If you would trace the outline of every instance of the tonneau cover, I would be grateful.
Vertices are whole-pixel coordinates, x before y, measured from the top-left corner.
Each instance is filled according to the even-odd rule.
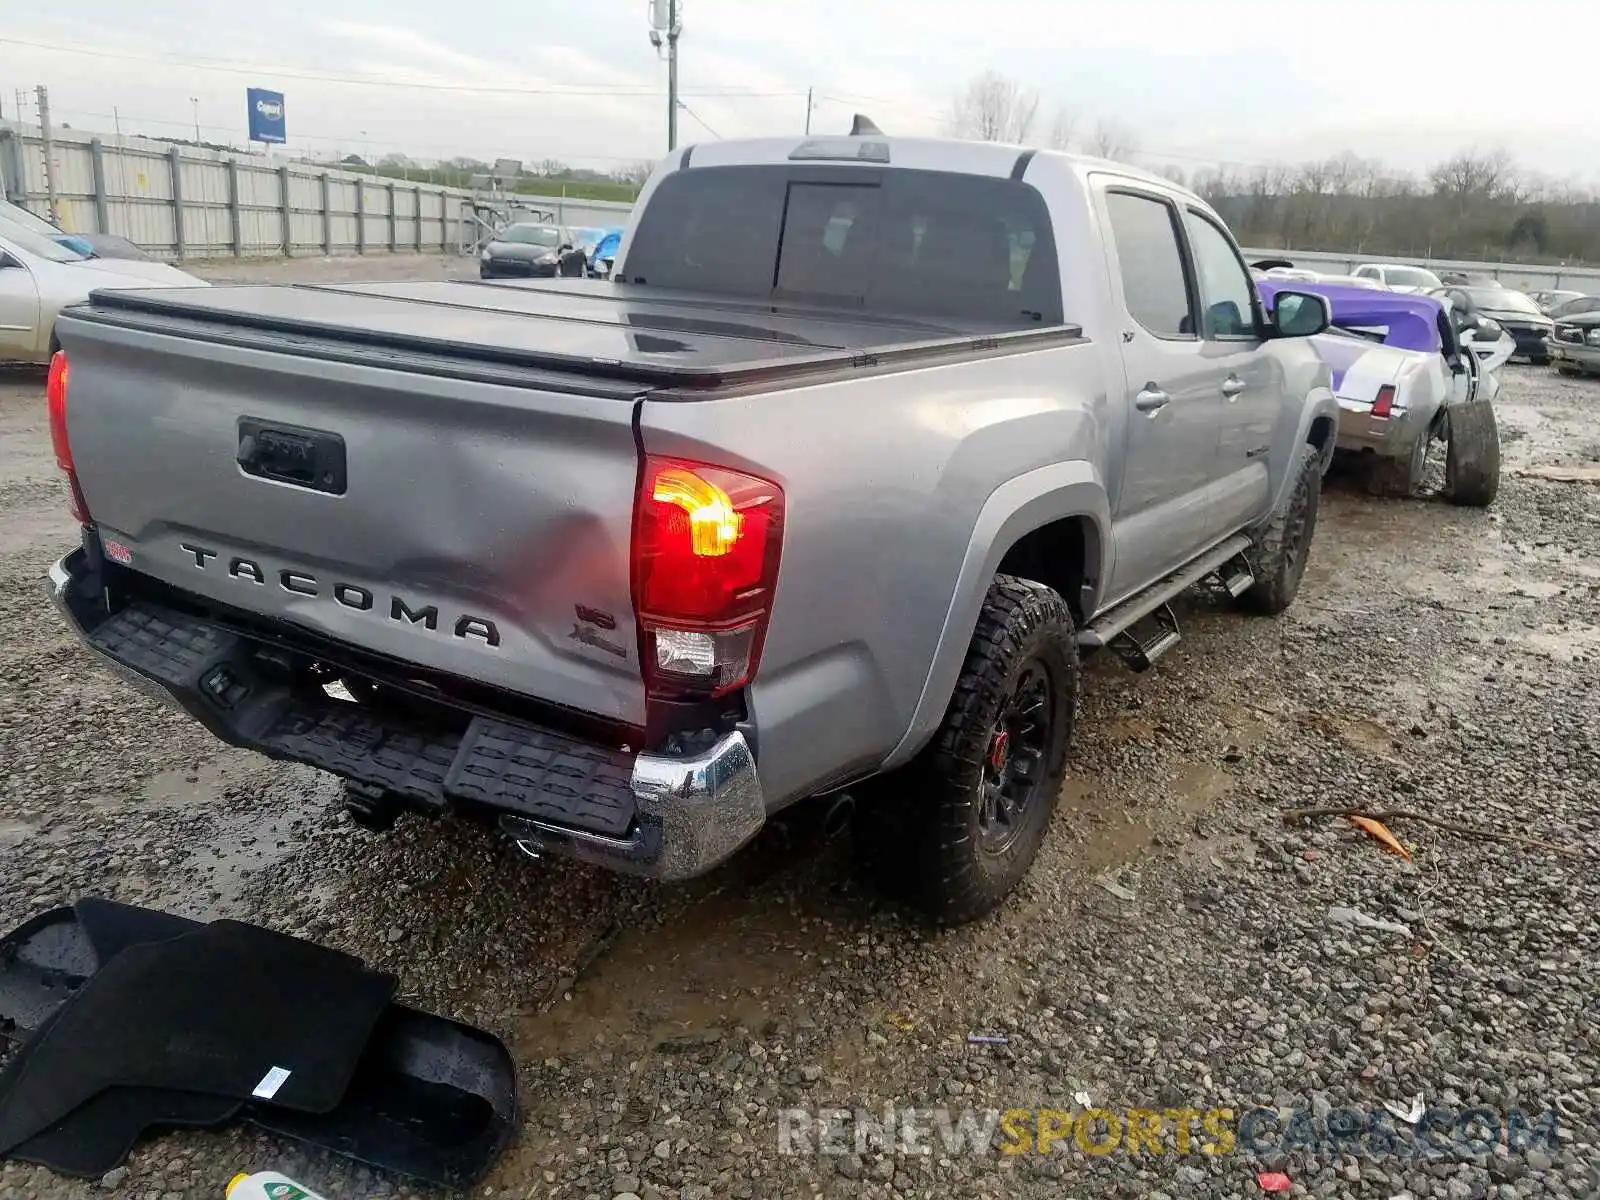
[[[723,297],[576,279],[533,282],[421,281],[336,285],[266,285],[96,293],[76,315],[116,320],[116,314],[133,312],[275,332],[617,378],[655,386],[709,388],[840,367],[883,364],[906,357],[996,348],[1021,340],[1080,336],[1074,327],[952,325],[912,319],[884,319],[841,310],[745,303]]]

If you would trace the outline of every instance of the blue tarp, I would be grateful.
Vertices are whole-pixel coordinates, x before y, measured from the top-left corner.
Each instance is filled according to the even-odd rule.
[[[604,235],[596,244],[590,256],[589,262],[591,270],[598,271],[600,260],[615,257],[623,232],[623,228],[614,228],[606,231]]]

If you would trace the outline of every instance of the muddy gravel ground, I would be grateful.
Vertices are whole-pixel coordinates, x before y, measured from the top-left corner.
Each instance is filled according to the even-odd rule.
[[[689,886],[660,888],[557,862],[532,862],[486,831],[410,819],[385,837],[352,826],[328,777],[231,750],[90,664],[45,600],[41,577],[75,535],[51,455],[38,374],[0,378],[0,928],[88,893],[204,916],[243,917],[345,949],[398,974],[405,1001],[487,1027],[519,1060],[523,1110],[516,1141],[474,1195],[672,1198],[799,1196],[1259,1196],[1281,1171],[1295,1196],[1586,1197],[1600,1193],[1600,617],[1600,384],[1513,366],[1499,408],[1508,464],[1500,500],[1485,513],[1432,498],[1382,502],[1330,480],[1304,590],[1282,619],[1248,619],[1201,597],[1183,605],[1184,644],[1137,678],[1104,659],[1090,664],[1070,775],[1049,840],[1025,888],[989,920],[939,933],[881,901],[853,870],[849,839],[775,828],[723,869]],[[150,1139],[112,1177],[86,1184],[13,1162],[0,1167],[0,1197],[216,1197],[233,1171],[278,1168],[338,1199],[433,1193],[340,1160],[238,1129]],[[461,259],[221,267],[215,276],[276,279],[465,273]],[[1406,862],[1342,818],[1285,822],[1285,809],[1348,806],[1423,814],[1389,821],[1412,855]],[[820,1130],[792,1109],[868,1111]],[[912,1134],[885,1138],[885,1107],[913,1109]]]

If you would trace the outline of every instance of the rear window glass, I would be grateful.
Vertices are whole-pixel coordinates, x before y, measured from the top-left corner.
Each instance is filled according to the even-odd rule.
[[[629,250],[626,270],[629,281],[655,286],[850,306],[881,313],[938,316],[1011,324],[1063,321],[1059,274],[1048,214],[1038,191],[1020,181],[942,172],[848,168],[828,171],[775,165],[693,168],[664,178],[642,213]]]

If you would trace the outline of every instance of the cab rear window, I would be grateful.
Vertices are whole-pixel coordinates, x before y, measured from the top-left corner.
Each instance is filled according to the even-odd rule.
[[[691,168],[664,178],[642,213],[628,253],[627,278],[636,284],[811,303],[844,305],[873,313],[918,315],[1018,325],[1063,321],[1059,271],[1048,213],[1038,190],[1020,181],[956,173],[874,168],[815,169],[781,165]]]

